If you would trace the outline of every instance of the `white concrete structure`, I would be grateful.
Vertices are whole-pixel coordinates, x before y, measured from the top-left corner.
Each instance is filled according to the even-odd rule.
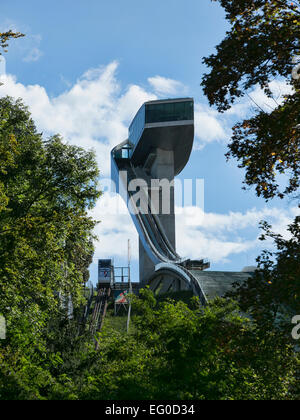
[[[209,267],[209,263],[202,260],[194,261],[182,259],[176,252],[174,200],[174,178],[183,170],[189,159],[192,150],[194,138],[194,101],[190,98],[182,98],[147,102],[139,110],[129,128],[129,138],[113,149],[111,153],[112,171],[112,178],[117,188],[117,192],[122,196],[126,203],[139,235],[139,253],[140,281],[141,285],[149,284],[153,290],[158,290],[162,293],[181,290],[191,290],[198,296],[203,303],[207,302],[207,297],[202,286],[199,274]],[[247,272],[241,277],[248,277]]]

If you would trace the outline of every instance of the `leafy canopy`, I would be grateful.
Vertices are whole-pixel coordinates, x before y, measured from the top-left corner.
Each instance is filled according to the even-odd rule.
[[[244,183],[249,186],[255,186],[257,195],[269,199],[277,196],[281,198],[299,190],[300,170],[299,166],[300,156],[300,96],[299,89],[300,79],[292,75],[296,58],[299,54],[300,24],[300,10],[298,2],[286,0],[217,0],[225,10],[227,19],[232,27],[224,39],[217,47],[217,52],[204,59],[204,63],[210,68],[210,73],[204,75],[202,86],[211,105],[215,105],[222,112],[228,110],[238,98],[248,94],[249,89],[259,86],[268,96],[272,97],[270,84],[274,79],[283,80],[292,88],[291,93],[287,95],[279,102],[274,98],[274,109],[268,113],[259,107],[255,116],[237,124],[233,129],[233,135],[227,156],[237,158],[239,162],[239,167],[244,168],[246,172]],[[277,180],[280,174],[285,174],[288,180],[287,185],[282,187]]]
[[[25,35],[19,32],[14,32],[11,30],[4,32],[0,32],[0,47],[5,51],[3,52],[7,52],[6,48],[8,47],[8,41],[11,39],[15,39],[20,38],[25,36]],[[1,56],[1,51],[0,54]]]
[[[9,388],[8,383],[12,384],[12,389],[22,397],[22,392],[30,391],[31,398],[38,398],[40,388],[51,382],[51,373],[46,366],[55,362],[55,354],[49,354],[48,335],[57,319],[59,319],[70,297],[75,309],[81,304],[83,297],[83,285],[88,279],[88,268],[92,260],[93,250],[93,229],[96,222],[89,217],[87,211],[93,207],[100,194],[97,188],[99,174],[93,152],[87,152],[78,147],[64,144],[59,136],[54,136],[45,141],[38,132],[27,109],[20,100],[15,101],[8,97],[0,98],[0,313],[5,317],[7,325],[7,339],[0,341],[0,397],[7,394]],[[30,383],[32,376],[36,378],[32,386]]]

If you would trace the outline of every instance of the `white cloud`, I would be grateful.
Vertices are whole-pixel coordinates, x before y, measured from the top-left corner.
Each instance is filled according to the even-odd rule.
[[[88,149],[92,148],[96,151],[99,167],[103,175],[109,175],[110,169],[110,151],[116,145],[128,137],[128,123],[143,102],[158,98],[153,93],[148,92],[136,85],[130,85],[123,93],[116,77],[118,62],[113,62],[106,66],[89,70],[70,88],[58,96],[51,98],[43,87],[39,85],[24,85],[18,82],[15,77],[11,75],[1,76],[1,80],[4,84],[0,89],[0,96],[9,95],[16,98],[20,97],[28,105],[39,130],[47,136],[58,133],[68,142]]]
[[[268,97],[259,86],[255,87],[252,92],[236,103],[228,110],[222,114],[217,111],[213,108],[202,104],[195,104],[195,135],[196,139],[194,147],[197,150],[201,150],[209,143],[217,141],[227,144],[230,140],[232,135],[232,127],[237,119],[241,120],[252,116],[262,109],[266,112],[270,112],[283,102],[285,95],[292,93],[292,86],[283,81],[275,80],[268,84],[273,95],[273,98]]]
[[[0,76],[2,76],[6,74],[6,63],[5,56],[4,58],[1,54],[0,59]]]
[[[43,53],[39,48],[35,47],[31,49],[23,59],[24,62],[35,62],[39,60],[43,55]]]
[[[98,202],[96,206],[90,213],[90,214],[94,219],[102,221],[95,227],[95,233],[99,239],[95,244],[95,255],[104,258],[111,258],[112,256],[121,258],[125,256],[127,252],[127,242],[130,238],[131,244],[132,259],[138,260],[138,237],[133,223],[123,200],[119,196],[108,193],[104,193],[102,197]]]
[[[288,225],[300,211],[296,206],[285,210],[277,208],[265,208],[261,210],[251,209],[244,213],[236,212],[229,212],[228,214],[204,213],[203,210],[197,207],[187,207],[183,209],[177,209],[176,224],[177,244],[177,248],[180,255],[192,258],[208,258],[212,263],[227,262],[231,255],[257,249],[257,256],[261,249],[272,246],[272,241],[262,242],[258,240],[261,232],[258,229],[258,225],[261,220],[266,220],[272,224],[272,230],[277,233],[281,234],[286,238],[290,236],[286,229]],[[243,230],[247,229],[247,235]],[[251,238],[245,241],[245,237]]]
[[[230,131],[225,121],[218,112],[207,106],[200,104],[195,104],[195,133],[196,139],[194,148],[200,150],[207,144],[215,141],[222,142],[228,141],[230,138]]]
[[[250,101],[252,102],[252,106],[256,107],[257,111],[256,103],[260,107],[267,112],[273,111],[278,105],[282,104],[284,100],[284,96],[293,92],[293,87],[286,82],[278,80],[274,80],[268,85],[272,93],[272,97],[271,98],[264,94],[262,90],[258,85],[250,95]]]
[[[11,75],[0,75],[0,81],[4,83],[0,88],[0,96],[9,95],[16,98],[20,97],[28,105],[39,130],[47,136],[57,133],[61,134],[69,143],[78,145],[87,149],[92,148],[96,151],[99,167],[103,176],[109,176],[110,168],[110,151],[114,146],[127,138],[129,123],[143,102],[157,98],[158,91],[180,89],[181,83],[164,83],[170,79],[152,77],[152,90],[147,91],[142,87],[134,84],[122,89],[117,77],[118,62],[113,62],[108,65],[87,71],[76,83],[58,96],[50,97],[45,88],[39,85],[24,85]],[[190,207],[183,210],[176,218],[178,252],[184,256],[194,257],[207,257],[213,262],[227,261],[232,255],[241,253],[259,246],[257,239],[258,234],[257,223],[264,218],[270,218],[279,233],[283,233],[296,210],[266,209],[259,211],[254,209],[244,213],[217,214],[213,213],[203,214],[200,208]],[[133,258],[138,259],[138,243],[136,231],[122,200],[106,192],[98,203],[92,214],[103,221],[95,228],[100,240],[96,244],[96,255],[105,257],[126,255],[127,239],[132,239]],[[229,131],[226,115],[221,115],[205,106],[195,103],[196,147],[201,147],[210,142],[227,140]],[[252,234],[243,235],[243,229],[253,228]],[[122,212],[114,211],[117,202]],[[245,241],[245,236],[251,239]]]
[[[20,25],[12,20],[6,19],[0,23],[0,32],[5,32],[11,30],[16,33],[19,32],[27,35],[24,37],[17,41],[13,39],[9,41],[9,51],[12,48],[17,50],[23,56],[22,61],[27,63],[34,62],[38,61],[44,54],[40,48],[40,45],[42,41],[42,36],[39,34],[31,34],[31,28],[26,25]]]
[[[228,110],[223,114],[226,116],[231,116],[236,117],[240,119],[249,118],[255,113],[260,112],[262,109],[266,112],[272,112],[278,105],[283,104],[284,96],[293,92],[293,87],[286,82],[282,80],[275,80],[269,83],[269,87],[272,93],[272,97],[268,97],[260,87],[258,84],[251,92],[236,103]]]
[[[185,86],[180,82],[172,79],[159,76],[154,76],[156,77],[152,77],[148,78],[148,81],[151,86],[154,90],[156,94],[160,96],[171,95],[177,95],[181,94],[181,95],[185,94],[187,90]]]
[[[7,18],[0,22],[0,32],[7,32],[10,30],[12,30],[14,32],[22,32],[18,25],[17,26],[16,22],[10,19]]]
[[[251,209],[244,213],[238,212],[231,212],[227,214],[205,213],[197,207],[176,208],[176,235],[177,251],[183,257],[196,258],[208,258],[212,265],[216,263],[227,263],[235,255],[246,253],[252,251],[258,256],[261,250],[272,247],[273,241],[260,242],[258,238],[262,232],[257,227],[261,220],[267,220],[272,224],[274,232],[282,234],[285,238],[289,237],[286,227],[300,211],[296,206],[289,209],[269,208],[265,207],[261,210]],[[99,242],[97,242],[95,255],[105,258],[109,258],[113,255],[120,258],[126,256],[127,240],[131,239],[132,249],[132,258],[138,261],[138,235],[124,202],[119,196],[105,192],[95,208],[90,214],[96,219],[103,221],[96,227],[95,232],[99,238]]]
[[[0,95],[9,95],[16,98],[21,97],[25,103],[29,106],[38,129],[48,136],[59,132],[68,142],[87,148],[93,148],[97,154],[99,166],[103,175],[108,175],[110,170],[110,151],[114,146],[127,138],[129,123],[139,108],[145,101],[157,99],[158,90],[172,93],[184,86],[177,81],[158,76],[148,79],[152,84],[153,91],[147,91],[143,87],[132,84],[122,89],[116,75],[118,64],[116,60],[108,65],[89,70],[63,93],[55,97],[50,97],[43,86],[37,85],[24,85],[18,82],[15,77],[11,75],[1,76],[1,80],[5,85],[1,87]],[[226,141],[230,135],[225,119],[214,110],[200,104],[195,104],[195,149],[203,148],[207,143],[215,141]]]

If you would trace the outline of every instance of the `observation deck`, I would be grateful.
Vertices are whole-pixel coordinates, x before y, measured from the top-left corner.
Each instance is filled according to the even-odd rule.
[[[194,100],[191,98],[183,98],[181,99],[171,99],[146,102],[139,110],[133,120],[129,128],[128,140],[124,142],[113,150],[113,157],[117,160],[130,160],[133,165],[142,167],[147,166],[147,160],[154,154],[156,149],[161,149],[174,152],[174,177],[182,171],[189,159],[192,150],[194,137]]]

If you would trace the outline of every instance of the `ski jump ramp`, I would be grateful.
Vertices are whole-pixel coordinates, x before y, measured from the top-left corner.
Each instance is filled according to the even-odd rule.
[[[201,303],[205,304],[212,296],[224,294],[231,286],[230,278],[234,282],[241,282],[249,278],[249,273],[203,272],[211,265],[203,259],[192,260],[179,256],[176,251],[174,195],[174,179],[184,168],[189,160],[192,151],[194,139],[194,100],[190,98],[181,98],[146,102],[139,110],[130,125],[128,139],[114,148],[111,153],[111,175],[116,187],[117,191],[125,201],[139,236],[139,262],[140,282],[142,286],[149,285],[154,292],[162,294],[172,291],[192,290],[195,295],[199,296]]]

